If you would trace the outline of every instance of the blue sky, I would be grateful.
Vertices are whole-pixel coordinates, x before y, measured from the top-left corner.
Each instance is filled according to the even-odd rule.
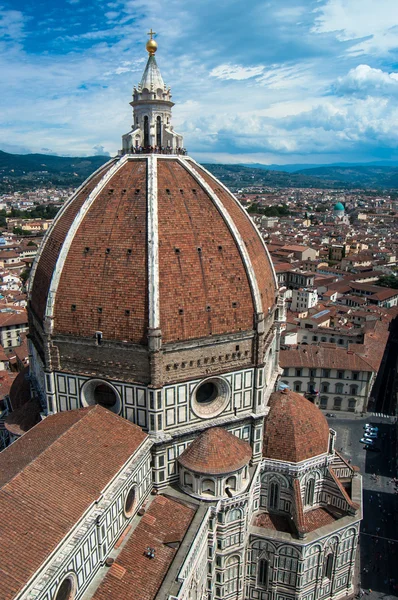
[[[12,152],[48,152],[63,155],[89,155],[106,152],[115,153],[121,145],[120,138],[131,126],[131,88],[139,81],[146,61],[146,32],[152,27],[157,33],[158,50],[157,60],[166,83],[171,86],[175,105],[173,113],[175,129],[182,134],[190,154],[201,161],[279,163],[328,163],[398,159],[398,0],[229,0],[187,2],[180,0],[0,0],[0,61],[2,89],[0,95],[0,149]]]

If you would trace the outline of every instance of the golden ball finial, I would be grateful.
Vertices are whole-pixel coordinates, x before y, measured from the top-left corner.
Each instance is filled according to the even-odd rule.
[[[149,54],[155,54],[155,53],[157,50],[158,46],[155,40],[151,39],[149,39],[146,45],[146,49]]]
[[[147,35],[151,36],[146,45],[146,49],[149,54],[152,55],[157,51],[158,46],[156,42],[153,38],[154,37],[152,36],[157,34],[151,29]]]

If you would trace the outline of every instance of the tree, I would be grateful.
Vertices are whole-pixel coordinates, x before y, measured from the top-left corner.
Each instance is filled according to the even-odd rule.
[[[398,277],[394,275],[385,275],[380,277],[377,284],[383,287],[386,287],[394,289],[398,289]]]
[[[31,269],[27,268],[23,270],[20,275],[20,278],[23,284],[25,285],[28,278],[30,274],[30,270]]]

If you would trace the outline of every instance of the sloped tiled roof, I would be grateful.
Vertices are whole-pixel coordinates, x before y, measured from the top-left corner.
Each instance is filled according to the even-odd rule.
[[[0,554],[2,558],[0,567],[1,595],[2,600],[11,600],[40,567],[89,507],[100,495],[102,491],[148,436],[138,427],[98,405],[79,410],[60,413],[46,418],[13,444],[0,453],[0,513],[8,516],[1,521]]]
[[[171,542],[179,544],[183,539],[195,514],[195,509],[181,502],[165,496],[157,496],[127,542],[125,546],[91,600],[153,600],[156,596],[178,549],[167,545]],[[154,559],[148,558],[145,553],[147,546],[156,550]]]

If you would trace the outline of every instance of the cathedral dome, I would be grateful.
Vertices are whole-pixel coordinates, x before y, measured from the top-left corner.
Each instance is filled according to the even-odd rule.
[[[296,463],[319,455],[328,452],[329,444],[329,427],[325,417],[319,409],[302,395],[286,389],[272,394],[270,400],[270,410],[266,420],[264,436],[263,455],[266,458]]]
[[[249,443],[240,439],[223,428],[217,427],[213,427],[206,430],[198,436],[178,458],[179,463],[185,468],[200,474],[207,474],[214,475],[232,473],[247,465],[252,456],[252,449]]]
[[[126,153],[109,161],[82,185],[58,214],[42,245],[32,272],[30,291],[30,306],[32,317],[48,334],[95,339],[96,331],[105,340],[146,345],[149,332],[158,331],[163,344],[222,334],[230,334],[253,329],[259,314],[267,315],[275,303],[275,279],[272,265],[261,236],[245,211],[231,193],[213,176],[188,156],[175,155]]]
[[[344,213],[345,209],[344,206],[341,202],[337,202],[334,206],[333,210],[336,212],[340,212],[343,211]]]

